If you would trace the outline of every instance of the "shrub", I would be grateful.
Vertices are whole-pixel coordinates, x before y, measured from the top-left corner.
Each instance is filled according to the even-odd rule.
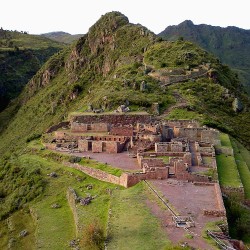
[[[86,226],[83,232],[82,244],[85,248],[93,250],[98,249],[104,249],[104,242],[105,240],[104,231],[100,225],[97,221],[95,221]]]
[[[27,143],[33,140],[37,139],[41,137],[41,134],[35,134],[37,133],[33,134],[26,139],[26,141]]]

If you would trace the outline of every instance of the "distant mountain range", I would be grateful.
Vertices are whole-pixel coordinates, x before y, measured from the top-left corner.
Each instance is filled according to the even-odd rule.
[[[31,78],[48,59],[52,55],[57,52],[65,46],[61,43],[56,42],[44,37],[37,35],[30,35],[25,32],[11,31],[5,30],[1,28],[0,31],[0,112],[7,106],[11,99],[16,98],[20,93],[22,89],[25,85]]]
[[[225,64],[229,65],[234,71],[238,73],[241,82],[247,89],[248,93],[250,93],[250,30],[246,30],[232,26],[225,28],[203,24],[199,25],[195,25],[191,20],[187,20],[177,25],[173,26],[169,26],[163,31],[159,34],[163,39],[168,40],[177,40],[181,38],[191,41],[199,45],[208,51],[214,54]]]
[[[72,35],[68,33],[60,31],[56,32],[52,32],[41,34],[43,36],[55,41],[63,43],[69,44],[83,36],[83,34],[78,34]]]
[[[68,120],[72,114],[78,114],[104,111],[106,115],[116,115],[123,106],[132,114],[161,114],[156,118],[164,122],[168,119],[196,119],[203,125],[216,128],[231,135],[250,148],[250,104],[249,97],[243,90],[235,74],[228,66],[224,65],[213,55],[192,42],[178,38],[182,33],[166,33],[165,39],[178,41],[165,41],[140,24],[131,24],[127,17],[118,12],[112,12],[104,15],[90,28],[88,33],[70,45],[59,43],[42,36],[32,36],[27,34],[6,32],[2,30],[0,45],[0,78],[4,86],[9,85],[12,91],[28,71],[28,77],[22,83],[27,83],[18,97],[11,101],[7,107],[0,114],[0,230],[1,234],[0,249],[66,249],[70,246],[78,248],[73,239],[79,236],[79,244],[84,244],[84,237],[93,237],[87,232],[99,232],[91,225],[99,224],[105,235],[109,236],[114,249],[124,249],[120,236],[130,242],[139,242],[140,247],[131,248],[163,249],[154,243],[148,248],[149,244],[145,242],[145,238],[151,237],[148,242],[161,242],[160,233],[151,234],[152,225],[162,226],[156,219],[143,223],[150,218],[147,214],[145,219],[137,219],[137,213],[131,212],[120,205],[122,200],[137,211],[142,211],[147,197],[138,198],[143,189],[148,192],[143,183],[136,189],[131,189],[122,194],[123,189],[103,183],[86,176],[75,170],[64,165],[66,161],[79,162],[79,158],[72,155],[68,156],[57,151],[48,151],[43,144],[42,137],[52,141],[53,136],[45,132],[52,126]],[[239,63],[247,64],[248,50],[243,46],[248,45],[248,39],[237,46],[238,32],[234,39],[226,33],[220,39],[221,33],[207,31],[202,40],[202,31],[192,31],[193,24],[189,21],[182,24],[187,35],[192,34],[209,45],[209,37],[214,37],[213,46],[209,46],[239,66],[238,70],[244,67]],[[242,207],[234,197],[229,214],[235,234],[240,240],[249,240],[250,230],[250,214],[235,208]],[[129,223],[123,226],[125,235],[117,225],[123,224],[124,219],[119,220],[114,214],[115,208],[118,214],[124,209],[124,218],[136,218],[136,228],[131,230]],[[75,197],[85,197],[88,192],[96,199],[89,206],[75,209]],[[231,172],[231,165],[236,165],[233,157],[225,155],[226,165],[219,168],[230,177],[236,175],[239,180],[239,172]],[[242,172],[248,179],[248,167],[240,156],[237,160]],[[83,159],[82,164],[90,167],[99,164],[91,159]],[[152,139],[145,133],[141,133],[141,146]],[[204,175],[217,177],[217,170],[210,168]],[[134,206],[128,198],[127,194],[133,196],[133,200],[138,200],[141,206]],[[232,181],[233,185],[227,190],[234,192],[239,186]],[[234,48],[245,51],[238,54],[238,58],[232,52]],[[223,136],[223,146],[232,143]],[[70,189],[75,190],[71,199],[67,194]],[[116,224],[109,223],[107,227],[109,217],[118,222]],[[115,172],[108,164],[100,164],[106,168]],[[54,55],[46,60],[47,51]],[[180,249],[168,245],[164,249]],[[87,139],[86,134],[76,134],[80,137]],[[39,60],[42,56],[45,62],[42,66]],[[20,232],[26,232],[27,237],[20,236]],[[197,160],[201,158],[201,152],[197,152]],[[120,233],[116,236],[112,236],[116,229]],[[87,249],[104,249],[94,246]],[[204,226],[203,230],[208,229],[206,224],[198,226]],[[86,188],[91,184],[93,191]],[[133,236],[140,235],[139,241]],[[201,148],[207,146],[204,141]],[[116,124],[120,129],[122,124]]]

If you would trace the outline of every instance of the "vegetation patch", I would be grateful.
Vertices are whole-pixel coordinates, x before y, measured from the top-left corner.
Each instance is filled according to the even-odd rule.
[[[171,110],[169,114],[166,117],[166,119],[171,120],[189,120],[195,120],[199,121],[202,120],[203,116],[202,114],[199,114],[193,111],[190,111],[186,109],[176,108],[172,110]]]
[[[240,176],[244,189],[245,197],[246,199],[250,199],[250,171],[242,155],[240,149],[239,151],[238,145],[241,145],[236,140],[232,139],[232,144],[234,151],[235,160],[237,165]]]
[[[220,137],[221,145],[225,147],[228,147],[232,148],[231,139],[230,141],[229,135],[224,133],[220,133]]]
[[[113,175],[120,177],[123,172],[123,170],[113,167],[110,165],[103,163],[101,163],[95,160],[83,158],[82,159],[80,162],[81,165],[93,168],[98,169]]]
[[[236,195],[225,198],[224,199],[224,203],[226,208],[227,214],[227,218],[229,226],[229,233],[232,238],[238,239],[244,241],[249,247],[250,245],[250,213],[248,208],[242,206],[240,202],[239,197]]]
[[[221,154],[216,156],[217,166],[218,173],[220,185],[223,187],[233,187],[238,188],[242,186],[242,184],[239,175],[238,169],[236,164],[235,159],[233,156],[225,155],[226,154]]]
[[[28,208],[18,211],[13,214],[7,219],[0,222],[0,232],[1,236],[0,247],[2,249],[18,249],[22,250],[31,249],[31,250],[36,249],[35,246],[35,234],[36,226],[30,213]]]
[[[109,238],[108,247],[110,249],[140,249],[144,246],[147,246],[147,249],[163,249],[168,243],[170,247],[170,245],[166,238],[165,234],[161,228],[159,221],[150,213],[149,209],[145,206],[144,202],[146,198],[145,193],[144,184],[140,183],[133,187],[125,190],[119,191],[115,191],[112,196],[111,205],[110,228],[108,234]]]

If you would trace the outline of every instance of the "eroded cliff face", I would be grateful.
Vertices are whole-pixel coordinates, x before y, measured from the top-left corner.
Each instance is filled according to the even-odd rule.
[[[114,50],[115,48],[115,36],[116,30],[125,25],[129,24],[129,21],[127,17],[122,14],[118,12],[113,12],[108,15],[103,16],[99,21],[89,29],[88,36],[88,43],[92,54],[96,55],[101,51],[107,46],[110,50]]]

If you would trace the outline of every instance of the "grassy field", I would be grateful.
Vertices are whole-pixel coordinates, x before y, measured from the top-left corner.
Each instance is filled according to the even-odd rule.
[[[237,147],[240,152],[240,153],[242,157],[249,169],[250,171],[250,151],[248,150],[241,144],[236,141]]]
[[[239,174],[236,162],[234,156],[223,154],[221,154],[216,156],[217,166],[218,175],[220,184],[223,187],[232,187],[237,188],[241,186],[242,186],[241,180]],[[230,139],[228,135],[224,133],[220,133],[221,146],[225,148],[232,148],[232,145]]]
[[[245,194],[245,198],[250,199],[250,171],[244,158],[242,154],[246,157],[248,156],[246,151],[243,150],[244,148],[240,143],[233,139],[232,140],[232,145],[234,150],[234,154],[236,162],[240,176],[244,189]],[[241,147],[241,151],[240,149]]]
[[[229,137],[228,134],[222,133],[220,133],[221,146],[228,147],[232,148],[232,145]]]
[[[242,186],[242,184],[240,178],[235,160],[236,159],[232,156],[228,156],[224,154],[221,154],[216,156],[217,166],[218,173],[220,185],[223,187],[233,187],[237,188],[241,186]]]
[[[7,220],[3,221],[0,222],[0,230],[1,236],[0,245],[0,249],[13,249],[27,249],[31,250],[35,249],[35,225],[33,220],[29,212],[29,210],[25,209],[22,210],[17,212],[10,216]],[[27,230],[28,234],[26,237],[20,237],[20,232],[23,230]]]
[[[66,195],[69,186],[73,188],[81,198],[90,195],[96,198],[87,206],[77,206],[77,212],[82,229],[83,227],[97,220],[105,232],[107,222],[108,212],[110,201],[110,192],[116,188],[124,189],[115,185],[99,181],[88,176],[81,172],[64,166],[50,159],[43,158],[37,155],[26,154],[19,157],[21,165],[32,168],[40,168],[43,175],[47,183],[42,199],[38,198],[29,204],[30,207],[37,220],[33,221],[29,212],[23,216],[19,212],[11,216],[9,220],[2,221],[0,225],[2,236],[0,244],[0,249],[7,249],[10,242],[12,242],[11,238],[15,238],[11,244],[18,244],[18,249],[35,249],[39,248],[44,249],[68,249],[70,240],[76,239],[76,228],[74,222],[73,215],[67,200]],[[21,239],[18,235],[22,229],[26,229],[31,233],[26,237]],[[59,175],[56,179],[49,176],[50,172],[55,172]],[[50,206],[56,203],[61,207],[55,210]],[[14,229],[10,230],[7,224],[11,220]],[[93,188],[89,191],[87,187],[90,183]],[[79,238],[83,237],[79,232]],[[28,206],[26,211],[29,211]]]
[[[165,234],[161,228],[159,222],[155,217],[153,217],[148,208],[145,207],[144,199],[146,198],[143,183],[140,183],[133,187],[122,191],[115,191],[112,197],[111,204],[110,229],[109,231],[110,239],[108,245],[108,249],[112,250],[113,249],[148,249],[146,250],[163,249],[169,242]]]
[[[82,158],[80,162],[77,162],[80,164],[84,166],[102,170],[103,171],[108,173],[120,177],[123,172],[122,170],[114,167],[108,164],[101,163],[95,160],[91,159]],[[47,150],[43,150],[38,153],[43,157],[49,159],[55,159],[59,162],[66,161],[70,161],[75,158],[74,157],[73,155],[69,155],[67,154],[54,151]],[[44,148],[44,147],[40,142],[40,140],[34,140],[29,143],[29,147],[33,149],[40,150]]]
[[[110,174],[120,177],[123,172],[123,170],[119,169],[107,164],[101,163],[97,161],[89,159],[82,158],[81,162],[80,163],[81,165],[97,169],[99,169]]]
[[[185,109],[178,108],[171,110],[171,111],[166,118],[167,119],[181,119],[194,120],[198,120],[198,121],[202,119],[203,117],[203,115],[201,114],[199,114],[193,111],[188,111]]]

